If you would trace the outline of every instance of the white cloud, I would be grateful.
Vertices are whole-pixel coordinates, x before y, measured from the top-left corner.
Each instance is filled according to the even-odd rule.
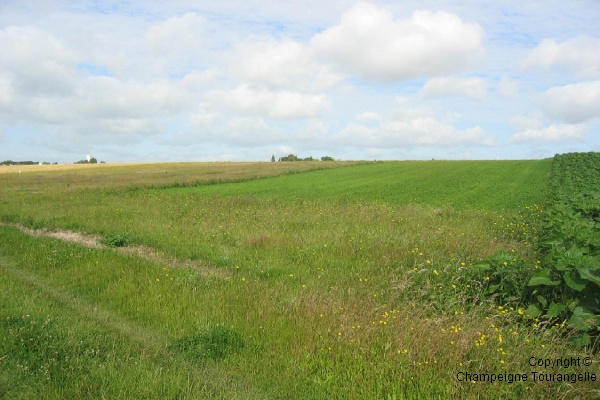
[[[203,55],[204,31],[207,24],[205,18],[193,12],[189,12],[181,16],[176,16],[155,24],[148,29],[146,35],[146,46],[149,51],[148,67],[152,72],[153,68],[158,73],[163,70],[173,73],[184,73],[197,68]]]
[[[249,41],[239,45],[237,51],[230,61],[232,74],[239,80],[246,82],[251,82],[265,85],[271,88],[284,88],[300,90],[319,90],[332,87],[341,81],[341,76],[333,72],[330,66],[316,61],[311,48],[290,39],[275,40],[271,38],[254,38]]]
[[[296,139],[300,141],[305,143],[305,146],[310,147],[314,145],[318,145],[322,143],[323,138],[327,135],[328,131],[327,127],[321,122],[317,120],[308,120],[296,131],[295,135]]]
[[[525,157],[524,146],[506,145],[518,141],[538,143],[553,137],[552,152],[599,149],[600,35],[593,13],[595,0],[550,4],[541,0],[528,1],[516,14],[512,3],[504,0],[491,5],[475,0],[441,2],[432,0],[394,2],[381,0],[357,4],[351,0],[320,3],[314,0],[279,2],[233,0],[229,2],[143,2],[136,0],[111,4],[57,0],[44,7],[25,7],[14,1],[0,2],[0,129],[11,146],[0,146],[0,151],[28,154],[35,146],[42,155],[50,148],[78,149],[78,158],[68,155],[55,161],[74,161],[87,153],[102,154],[88,145],[92,143],[125,159],[195,159],[228,153],[233,159],[264,159],[262,153],[284,148],[306,155],[330,155],[344,159],[380,152],[383,158],[427,155],[433,147],[440,154],[485,157]]]
[[[519,83],[511,78],[503,77],[498,84],[496,88],[497,93],[502,97],[507,99],[514,98],[518,94],[519,90]]]
[[[479,127],[469,128],[461,131],[456,129],[451,125],[447,125],[432,117],[426,117],[410,121],[391,121],[376,127],[372,127],[351,123],[341,132],[334,137],[334,141],[344,145],[372,148],[395,148],[425,146],[451,147],[468,145],[483,146],[489,146],[493,144],[493,140]]]
[[[0,31],[0,47],[2,51],[2,57],[0,57],[0,70],[3,69],[11,75],[12,85],[17,91],[24,94],[39,95],[64,95],[71,92],[74,84],[76,59],[74,54],[70,51],[53,35],[36,27],[28,26],[22,27],[10,26]]]
[[[493,145],[493,140],[481,127],[475,127],[462,130],[458,130],[452,125],[443,122],[434,117],[425,109],[402,108],[395,111],[391,120],[386,121],[377,126],[367,126],[355,123],[350,123],[338,134],[334,136],[334,141],[346,145],[369,148],[393,148],[427,146],[437,146],[448,147],[468,145],[483,146]],[[398,103],[404,103],[401,98]]]
[[[9,104],[13,96],[13,91],[14,93],[10,80],[6,77],[4,77],[0,75],[0,105],[4,106]]]
[[[101,76],[89,78],[82,82],[74,106],[77,111],[81,112],[87,117],[113,118],[117,117],[133,117],[148,118],[175,113],[185,106],[187,100],[184,93],[168,81],[164,80],[158,80],[151,82],[122,81],[114,78]]]
[[[556,87],[547,90],[541,97],[541,104],[544,111],[549,117],[559,119],[571,123],[579,123],[600,117],[600,81],[591,81]]]
[[[357,116],[357,120],[362,121],[376,121],[380,119],[381,118],[378,113],[374,112],[364,112]]]
[[[208,111],[205,106],[201,104],[197,111],[191,114],[191,120],[194,125],[198,127],[208,127],[212,125],[220,119],[220,114],[216,112]]]
[[[235,117],[226,126],[220,136],[220,138],[224,138],[227,142],[235,145],[248,146],[253,146],[276,143],[286,140],[285,134],[280,130],[269,126],[263,119],[259,118]]]
[[[481,50],[483,31],[479,25],[465,23],[455,14],[445,12],[415,11],[408,20],[397,20],[390,12],[369,3],[358,3],[343,15],[339,24],[313,37],[310,44],[322,58],[333,61],[342,69],[371,79],[388,81],[408,79],[415,77],[442,74],[463,69],[473,55]]]
[[[285,91],[275,91],[257,88],[252,88],[247,85],[239,85],[236,89],[224,91],[216,91],[209,95],[209,97],[222,104],[238,112],[254,115],[265,116],[276,119],[293,119],[313,117],[324,113],[328,111],[330,107],[329,100],[323,95],[307,95],[295,92]]]
[[[530,68],[540,68],[546,70],[555,69],[561,71],[567,71],[572,73],[581,78],[596,78],[600,76],[600,40],[586,35],[580,35],[562,43],[557,43],[555,39],[545,39],[529,54],[524,63],[525,67]]]
[[[8,119],[36,124],[50,124],[58,127],[59,146],[67,147],[77,142],[112,143],[123,140],[129,143],[142,140],[146,136],[164,133],[167,118],[172,118],[188,107],[189,98],[175,86],[163,81],[149,83],[139,82],[125,82],[109,77],[87,77],[81,81],[71,95],[59,97],[49,96],[21,96],[15,99],[8,111]]]
[[[464,79],[452,77],[437,77],[428,81],[420,91],[420,95],[425,98],[429,98],[451,96],[463,96],[478,100],[482,99],[486,95],[487,81],[482,78],[468,78]]]
[[[287,141],[286,133],[276,127],[271,126],[268,122],[261,118],[247,117],[233,117],[222,124],[218,124],[213,121],[207,124],[206,121],[193,121],[195,122],[191,129],[175,133],[169,138],[159,137],[157,143],[170,146],[190,146],[212,144],[227,145],[246,148],[274,144],[279,144]]]
[[[519,115],[515,116],[510,119],[510,123],[517,127],[521,130],[531,129],[535,129],[539,128],[542,124],[543,118],[541,114],[526,114],[524,115]]]
[[[203,43],[202,35],[206,21],[202,16],[192,12],[189,12],[181,16],[172,17],[164,21],[155,24],[149,28],[146,37],[146,41],[148,48],[159,55],[175,57],[187,56],[198,51]]]
[[[580,124],[553,124],[547,127],[527,129],[514,135],[511,140],[512,143],[537,142],[570,142],[583,140],[587,133],[587,126]]]
[[[185,87],[193,90],[196,89],[202,88],[209,84],[214,82],[219,76],[219,72],[215,69],[207,69],[209,70],[197,71],[193,71],[188,73],[182,78],[181,82]]]

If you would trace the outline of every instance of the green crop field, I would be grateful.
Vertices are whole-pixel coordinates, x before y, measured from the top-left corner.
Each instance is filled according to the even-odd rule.
[[[460,208],[495,209],[516,208],[524,204],[531,204],[542,199],[550,160],[536,162],[524,161],[473,161],[431,162],[413,161],[361,164],[348,168],[313,171],[299,175],[287,175],[273,179],[248,181],[243,184],[225,184],[208,188],[204,187],[192,189],[191,192],[205,195],[268,197],[288,200],[299,199],[355,202],[360,201],[368,202],[381,201],[390,204],[416,204],[440,207],[449,206]]]
[[[542,254],[543,214],[555,190],[554,159],[523,161],[471,161],[227,163],[150,164],[0,173],[0,398],[21,399],[109,398],[114,399],[390,399],[503,398],[507,399],[598,398],[598,347],[571,345],[572,326],[541,315],[532,316],[524,297],[530,280],[547,268]],[[542,366],[544,362],[574,358],[593,362],[556,369]]]

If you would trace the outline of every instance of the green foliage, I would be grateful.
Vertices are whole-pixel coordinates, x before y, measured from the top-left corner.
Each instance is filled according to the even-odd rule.
[[[244,342],[241,335],[232,327],[222,324],[212,324],[196,332],[176,340],[172,343],[171,348],[176,351],[179,352],[192,361],[200,363],[204,362],[208,360],[217,361],[224,359],[227,356],[235,353],[241,350],[244,346]]]
[[[311,156],[303,158],[297,156],[293,154],[289,154],[288,156],[281,157],[280,156],[279,161],[287,162],[292,161],[318,161],[318,159],[316,159]],[[333,158],[329,157],[322,157],[321,160],[324,161],[333,161]],[[275,161],[274,154],[272,157],[272,161]]]
[[[554,156],[550,184],[550,195],[551,201],[544,218],[545,235],[539,244],[544,256],[541,270],[530,279],[529,285],[536,300],[532,303],[530,311],[534,314],[539,314],[549,319],[565,320],[575,333],[574,338],[578,343],[590,344],[592,339],[600,334],[600,193],[600,153],[571,153]]]
[[[540,218],[542,229],[536,244],[542,259],[541,264],[528,269],[521,263],[514,264],[511,255],[499,253],[494,257],[474,266],[490,276],[485,293],[503,302],[514,302],[525,307],[530,317],[547,319],[550,325],[565,321],[571,330],[572,342],[579,344],[591,344],[594,337],[599,336],[600,316],[600,185],[600,153],[571,153],[554,156],[549,184],[549,202]]]
[[[89,161],[87,159],[85,160],[80,160],[74,163],[75,164],[97,164],[98,162],[96,158],[95,157],[91,157]],[[102,160],[101,163],[103,163]]]
[[[512,399],[595,398],[598,382],[570,385],[563,382],[499,384],[456,382],[457,371],[519,372],[531,356],[550,358],[585,355],[585,349],[568,349],[559,330],[539,331],[533,324],[521,325],[523,308],[504,305],[512,299],[503,292],[518,288],[515,276],[520,272],[532,276],[538,271],[531,245],[538,242],[539,233],[528,221],[517,218],[522,205],[543,201],[549,160],[488,162],[383,162],[305,173],[299,172],[343,163],[218,163],[90,168],[20,177],[0,176],[0,219],[22,225],[27,219],[48,230],[70,229],[92,234],[127,231],[142,246],[136,251],[88,248],[52,238],[27,235],[15,228],[0,225],[0,315],[23,319],[17,324],[23,335],[1,323],[0,397],[12,398],[321,399],[505,398]],[[50,380],[40,370],[27,374],[15,366],[32,353],[36,360],[52,360],[43,352],[57,348],[65,353]],[[211,186],[180,189],[157,189],[185,182],[214,182]],[[503,304],[468,303],[468,296],[484,297],[483,290]],[[48,329],[32,329],[21,316],[36,315],[36,326],[49,318]],[[22,337],[35,343],[21,351],[12,351]],[[473,261],[486,258],[487,266],[474,268]],[[203,325],[203,321],[227,321],[227,325]],[[577,308],[576,318],[584,319],[586,314]],[[281,178],[256,179],[277,175]]]
[[[296,155],[292,154],[287,155],[289,156],[280,157],[279,160],[280,161],[286,162],[287,161],[299,161],[299,159]]]
[[[109,234],[104,237],[101,242],[103,244],[110,247],[126,247],[131,244],[131,240],[127,232],[120,234]]]
[[[531,268],[523,259],[519,259],[517,255],[504,251],[498,251],[495,255],[488,258],[484,261],[475,264],[470,267],[470,274],[473,274],[471,287],[473,291],[478,291],[486,297],[492,298],[499,305],[517,305],[526,297],[527,287],[527,282],[534,272],[534,268]]]
[[[7,160],[0,162],[0,165],[38,165],[39,163],[40,162],[28,161],[18,161]]]

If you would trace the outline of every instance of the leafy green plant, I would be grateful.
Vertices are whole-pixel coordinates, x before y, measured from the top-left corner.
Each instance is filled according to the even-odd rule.
[[[548,214],[548,233],[541,245],[546,254],[540,271],[530,279],[529,283],[535,300],[527,310],[533,316],[544,316],[550,319],[566,320],[569,326],[577,331],[572,340],[578,343],[589,344],[592,337],[598,335],[600,323],[600,247],[598,239],[599,230],[597,223],[579,212],[575,212],[564,203],[560,203]]]
[[[574,330],[573,341],[580,344],[590,344],[593,337],[598,337],[600,324],[600,189],[597,184],[600,179],[600,153],[572,153],[554,156],[553,171],[550,196],[553,201],[544,218],[545,236],[540,245],[544,254],[543,267],[528,283],[536,300],[530,305],[528,312],[535,316],[542,315],[549,319],[564,320]]]
[[[475,291],[479,290],[487,297],[493,298],[496,303],[501,305],[514,304],[519,304],[526,295],[527,289],[527,277],[532,276],[535,267],[528,266],[512,252],[499,251],[492,256],[470,267],[470,273],[472,274],[470,287]]]
[[[526,268],[512,254],[501,252],[473,266],[471,270],[478,285],[471,286],[482,288],[485,296],[506,303],[516,302],[526,307],[526,314],[534,318],[544,318],[546,325],[566,324],[570,331],[570,339],[573,344],[589,345],[600,336],[600,189],[597,184],[600,180],[600,153],[571,153],[554,156],[549,183],[549,202],[542,214],[536,217],[541,220],[541,227],[535,226],[534,244],[544,260],[533,268]]]
[[[106,235],[102,241],[102,245],[103,244],[110,247],[126,247],[130,245],[131,241],[127,232],[122,234],[110,234]]]

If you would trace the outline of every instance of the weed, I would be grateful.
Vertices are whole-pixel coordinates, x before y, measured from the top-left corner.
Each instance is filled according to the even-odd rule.
[[[131,240],[127,232],[122,234],[109,234],[104,237],[101,241],[102,244],[111,247],[126,247],[131,244]]]

